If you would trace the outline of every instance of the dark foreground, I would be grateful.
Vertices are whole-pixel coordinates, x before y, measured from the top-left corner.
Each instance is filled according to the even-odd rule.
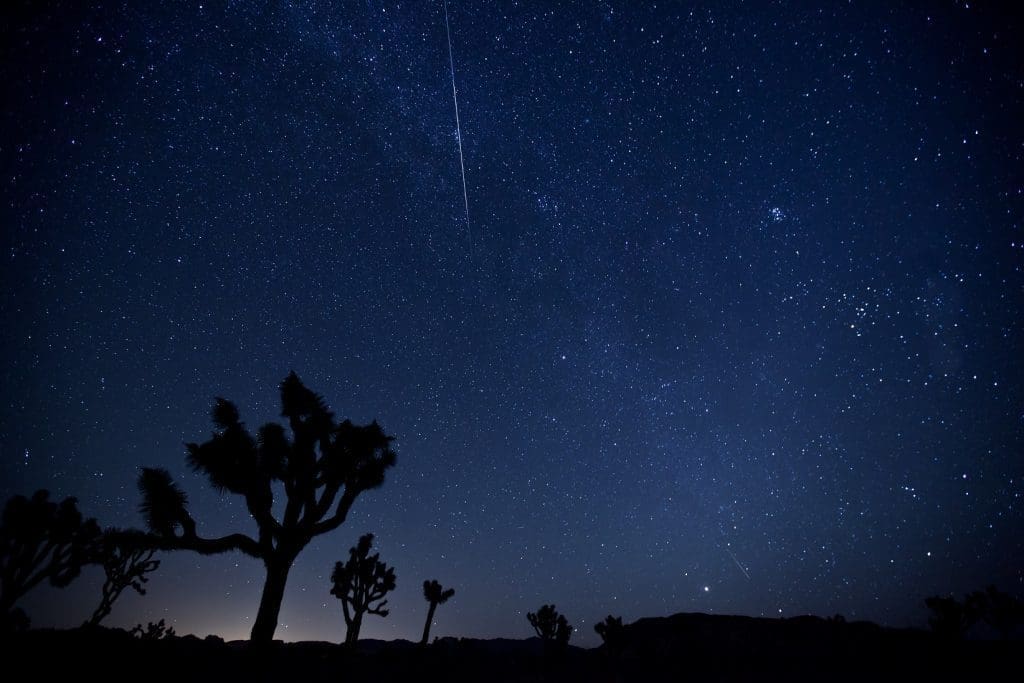
[[[952,681],[1015,680],[1021,675],[1022,641],[941,642],[923,631],[883,629],[875,625],[804,617],[782,620],[688,614],[641,620],[627,626],[619,651],[611,654],[606,648],[551,650],[538,640],[506,640],[440,639],[425,649],[406,641],[363,641],[353,652],[331,642],[277,643],[258,650],[247,644],[188,636],[151,640],[139,639],[124,631],[104,629],[42,630],[10,635],[4,639],[3,675],[24,672],[18,680],[106,681],[278,681],[731,681]]]

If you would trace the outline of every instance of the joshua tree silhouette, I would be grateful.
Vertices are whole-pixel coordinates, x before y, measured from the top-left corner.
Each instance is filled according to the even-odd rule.
[[[604,621],[595,624],[594,629],[596,633],[600,636],[607,651],[612,654],[617,653],[621,648],[624,631],[624,629],[621,617],[615,617],[608,615]]]
[[[110,614],[114,603],[125,589],[130,587],[141,595],[145,595],[146,591],[143,585],[148,582],[147,574],[157,570],[161,561],[153,559],[155,550],[147,544],[144,534],[138,531],[127,531],[111,530],[104,533],[98,561],[103,565],[106,578],[102,587],[101,600],[86,626],[96,626]]]
[[[67,498],[59,504],[49,501],[49,491],[39,490],[30,498],[18,495],[10,499],[5,506],[0,527],[0,621],[8,623],[24,622],[24,614],[20,620],[14,613],[14,605],[30,590],[45,580],[55,587],[66,586],[79,575],[82,566],[92,561],[96,556],[101,535],[100,529],[94,519],[83,520],[74,498]]]
[[[218,397],[211,413],[216,429],[211,439],[201,444],[187,444],[187,461],[196,470],[205,474],[214,488],[242,496],[258,530],[256,537],[238,533],[212,539],[200,537],[187,507],[187,498],[164,469],[143,468],[139,482],[143,497],[141,508],[150,529],[152,546],[161,549],[189,549],[206,555],[236,550],[263,561],[266,569],[266,579],[251,637],[255,642],[269,642],[273,638],[288,574],[296,557],[313,538],[340,527],[359,494],[382,485],[386,470],[395,464],[391,441],[376,422],[360,427],[347,420],[338,424],[320,396],[305,387],[293,371],[280,385],[282,416],[288,420],[292,435],[290,439],[281,425],[269,422],[253,437],[240,420],[236,406]],[[283,486],[285,502],[280,520],[273,515],[274,490],[277,483]]]
[[[374,614],[385,617],[390,613],[383,607],[388,603],[383,597],[396,587],[395,571],[379,560],[379,553],[369,555],[373,539],[373,534],[365,534],[359,540],[357,546],[350,549],[350,559],[345,563],[337,562],[331,577],[333,586],[330,592],[342,601],[343,612],[347,627],[345,644],[352,645],[358,640],[364,614]]]
[[[441,584],[434,580],[424,581],[423,588],[423,594],[425,599],[429,604],[429,608],[426,622],[420,643],[423,645],[427,644],[432,623],[437,605],[446,603],[455,593],[454,589],[444,590]]]
[[[537,613],[528,613],[527,618],[539,637],[548,642],[564,646],[568,644],[572,629],[565,617],[557,612],[555,604],[541,606]]]

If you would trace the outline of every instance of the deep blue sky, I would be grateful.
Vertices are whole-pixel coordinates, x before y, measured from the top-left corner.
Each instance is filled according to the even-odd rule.
[[[183,442],[206,438],[213,396],[232,398],[252,428],[278,415],[277,384],[293,368],[342,417],[379,421],[396,439],[399,461],[383,487],[360,498],[348,523],[301,554],[289,581],[279,638],[341,640],[341,604],[328,594],[330,568],[368,530],[399,576],[390,618],[367,620],[363,637],[418,637],[426,608],[419,586],[430,577],[457,588],[456,598],[439,610],[434,635],[526,637],[526,612],[553,601],[592,644],[592,624],[610,612],[632,619],[689,610],[758,615],[841,614],[897,626],[924,623],[923,596],[997,586],[1024,591],[1024,392],[1022,386],[1024,75],[1019,22],[986,4],[801,3],[453,2],[449,6],[470,219],[465,217],[442,2],[53,3],[5,12],[0,51],[3,266],[0,270],[0,495],[50,488],[107,525],[140,526],[135,480],[140,464],[168,467],[191,495],[194,514],[209,535],[252,525],[240,501],[220,497],[185,466]],[[166,618],[180,632],[245,637],[255,615],[263,568],[249,557],[167,555],[145,598],[127,596],[114,608],[112,626]],[[97,601],[99,574],[93,569],[64,593],[40,590],[25,606],[38,625],[81,623]]]

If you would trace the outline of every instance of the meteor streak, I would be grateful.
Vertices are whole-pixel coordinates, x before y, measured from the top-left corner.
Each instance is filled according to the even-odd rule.
[[[449,58],[457,132],[457,137],[463,192],[467,233],[471,239],[472,238],[469,215],[468,204],[468,198],[462,142],[461,129],[458,106],[453,57],[448,11],[448,5],[447,0],[444,0],[444,8],[447,42]]]
[[[729,555],[736,565],[748,580],[751,578],[747,570],[738,560],[733,552],[727,547],[725,547],[725,552]]]

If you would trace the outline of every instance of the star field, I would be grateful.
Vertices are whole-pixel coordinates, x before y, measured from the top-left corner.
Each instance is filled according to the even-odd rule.
[[[595,644],[592,624],[611,612],[627,620],[691,610],[758,615],[835,614],[897,626],[923,625],[925,595],[967,592],[988,585],[1024,592],[1024,394],[1021,381],[1024,263],[1020,23],[995,7],[959,2],[905,8],[879,2],[831,4],[453,2],[449,6],[470,219],[465,219],[443,10],[441,2],[69,3],[6,9],[2,30],[2,195],[0,492],[72,495],[105,526],[141,526],[135,482],[139,465],[166,467],[184,487],[206,534],[254,527],[241,501],[221,497],[185,466],[183,442],[205,439],[214,395],[234,400],[251,428],[278,417],[277,383],[292,369],[343,418],[378,421],[396,440],[399,459],[383,487],[359,498],[347,523],[300,554],[289,580],[277,637],[338,641],[344,633],[340,605],[328,592],[330,567],[367,531],[399,579],[389,618],[367,620],[362,637],[417,639],[425,613],[420,584],[433,577],[458,592],[438,613],[434,635],[528,637],[526,612],[553,601],[578,630],[573,642]],[[256,611],[264,569],[249,557],[166,554],[146,597],[125,596],[108,621],[121,627],[164,617],[178,631],[246,638]],[[80,624],[97,600],[100,571],[92,569],[63,593],[40,588],[25,605],[37,625]]]

